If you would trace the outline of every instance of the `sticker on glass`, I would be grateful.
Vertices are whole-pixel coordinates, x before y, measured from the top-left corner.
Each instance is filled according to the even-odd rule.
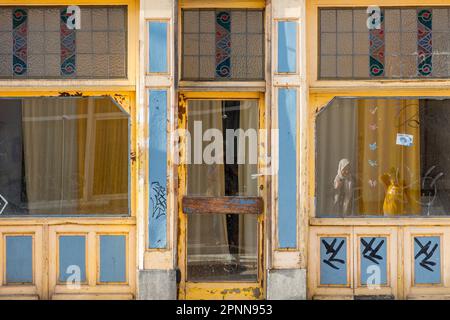
[[[412,146],[413,144],[413,135],[407,134],[403,134],[399,133],[397,134],[396,143],[397,145],[408,146]]]

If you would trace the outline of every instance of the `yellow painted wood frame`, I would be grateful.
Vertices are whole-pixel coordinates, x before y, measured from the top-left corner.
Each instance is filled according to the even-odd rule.
[[[81,226],[77,225],[63,226],[50,226],[49,233],[49,299],[81,299],[85,298],[94,299],[134,299],[136,289],[135,264],[136,259],[134,247],[136,239],[134,227],[125,225],[102,226],[97,225],[91,226]],[[59,236],[82,235],[86,237],[86,281],[80,285],[80,289],[74,289],[69,287],[65,284],[58,281],[59,277]],[[126,281],[122,283],[102,283],[99,281],[100,261],[100,252],[99,237],[102,235],[124,235],[126,239]]]
[[[429,7],[450,6],[449,2],[445,0],[431,0],[426,2],[415,0],[400,0],[396,1],[390,0],[380,0],[375,3],[370,0],[356,0],[343,2],[339,0],[312,0],[306,2],[306,29],[308,30],[306,42],[307,54],[307,71],[308,81],[311,91],[321,90],[320,91],[336,88],[351,88],[358,91],[365,90],[370,90],[374,88],[383,89],[389,87],[399,89],[411,88],[413,90],[419,88],[433,88],[436,86],[450,87],[450,80],[444,79],[398,79],[354,80],[319,80],[318,75],[319,51],[319,23],[318,12],[319,8],[333,8],[350,7],[366,8],[370,6],[375,5],[382,7]]]
[[[221,299],[225,300],[242,299],[263,299],[265,295],[264,285],[266,281],[264,254],[264,227],[267,208],[266,178],[263,176],[258,176],[259,194],[264,200],[264,213],[258,216],[258,282],[190,282],[186,280],[187,260],[187,217],[182,211],[182,199],[186,192],[187,173],[186,158],[186,142],[184,137],[180,137],[180,157],[181,163],[178,168],[178,265],[181,275],[178,290],[178,299]],[[259,101],[259,129],[266,129],[265,118],[264,94],[257,92],[182,92],[179,94],[178,117],[178,128],[187,129],[187,100],[212,100],[237,99],[241,100],[256,99]],[[258,172],[261,172],[263,150],[260,145],[258,148]],[[258,145],[263,144],[260,140]]]
[[[450,298],[449,282],[444,285],[413,285],[414,260],[411,256],[413,251],[412,235],[426,235],[441,236],[441,245],[447,241],[450,227],[450,217],[421,217],[389,218],[321,218],[315,216],[315,207],[313,201],[305,201],[309,218],[308,275],[308,298],[312,299],[349,298],[359,295],[391,295],[398,299],[420,299],[433,298],[438,296]],[[317,112],[323,109],[336,97],[392,97],[406,98],[411,97],[450,97],[450,89],[435,85],[434,89],[425,85],[414,89],[407,87],[391,89],[387,88],[379,89],[375,87],[370,89],[338,88],[323,90],[311,90],[309,95],[308,118],[308,164],[308,174],[302,178],[308,180],[308,199],[314,199],[316,182],[315,169],[315,125]],[[353,252],[347,251],[351,258],[348,265],[351,270],[351,287],[347,289],[341,287],[337,288],[323,288],[317,284],[320,264],[318,234],[324,236],[337,234],[350,236],[353,246]],[[371,291],[359,285],[360,276],[358,238],[367,234],[387,237],[389,243],[387,252],[388,260],[388,273],[389,285],[376,291]],[[448,256],[444,253],[441,254],[443,266],[449,265],[450,261]],[[449,276],[443,272],[444,279]]]
[[[93,6],[98,5],[109,6],[120,5],[127,6],[127,77],[123,79],[70,79],[72,80],[58,79],[0,79],[0,91],[38,91],[45,87],[62,91],[67,90],[105,90],[105,88],[116,88],[120,91],[134,91],[139,73],[139,41],[138,34],[140,17],[139,0],[77,0],[75,4],[81,6]],[[61,6],[73,4],[66,0],[25,0],[21,2],[16,0],[2,0],[0,6]]]
[[[135,93],[128,91],[85,91],[79,90],[67,91],[62,88],[55,90],[41,90],[27,91],[0,91],[0,98],[77,96],[92,97],[110,96],[130,116],[130,139],[129,143],[130,157],[129,169],[130,175],[129,179],[130,215],[125,217],[119,217],[111,215],[103,216],[98,215],[78,217],[74,216],[18,217],[1,217],[0,222],[0,261],[4,261],[0,265],[0,299],[18,298],[31,299],[134,299],[136,292],[135,276],[136,268],[136,242],[135,231],[136,227],[137,175],[141,152],[137,152],[137,142]],[[68,292],[65,286],[57,283],[58,239],[57,234],[87,234],[87,269],[88,283],[77,290]],[[98,269],[97,252],[98,242],[95,237],[99,234],[124,234],[127,239],[127,283],[121,284],[100,284],[96,283],[97,276],[93,274]],[[7,285],[3,279],[5,270],[4,263],[5,259],[3,235],[8,234],[20,235],[25,234],[33,236],[33,285]]]

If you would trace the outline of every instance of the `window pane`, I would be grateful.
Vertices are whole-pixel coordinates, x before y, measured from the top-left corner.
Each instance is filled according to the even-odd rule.
[[[257,281],[257,216],[249,214],[199,214],[199,215],[188,215],[188,241],[187,264],[187,276],[189,281]]]
[[[449,78],[450,49],[449,7],[383,8],[366,13],[366,8],[354,8],[320,9],[320,21],[319,77],[325,79],[363,79],[424,78]]]
[[[322,217],[363,216],[399,216],[404,215],[437,216],[450,214],[450,181],[447,175],[450,168],[448,133],[445,129],[450,118],[450,99],[407,99],[397,98],[361,99],[337,98],[317,115],[317,168],[316,175],[317,215]]]
[[[126,6],[112,6],[104,7],[80,6],[80,29],[73,29],[68,27],[68,19],[71,14],[67,12],[67,7],[30,7],[25,6],[16,8],[6,7],[0,7],[0,16],[2,21],[0,25],[0,78],[117,78],[127,78],[127,11]]]
[[[257,180],[251,176],[257,174],[258,112],[258,102],[254,100],[231,101],[211,100],[188,100],[188,131],[191,137],[190,161],[188,167],[188,195],[215,196],[257,196]]]
[[[183,43],[182,50],[183,58],[182,77],[187,80],[217,80],[221,81],[234,80],[264,80],[264,22],[262,10],[234,10],[222,9],[210,10],[183,10]]]
[[[115,214],[128,214],[128,116],[108,98],[47,98],[0,99],[0,193],[7,203],[3,211],[3,215]]]
[[[258,102],[254,100],[228,101],[211,100],[188,100],[188,128],[191,138],[190,158],[187,173],[187,195],[206,196],[258,196],[257,179],[253,176],[257,173],[258,117]],[[189,214],[188,219],[188,279],[194,281],[255,281],[257,277],[257,245],[258,223],[256,215],[246,214]]]

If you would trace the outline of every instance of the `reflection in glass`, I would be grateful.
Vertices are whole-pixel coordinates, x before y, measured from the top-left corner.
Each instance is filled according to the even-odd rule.
[[[322,217],[419,215],[430,216],[450,214],[450,180],[447,176],[450,168],[450,145],[448,141],[447,123],[450,119],[450,99],[363,99],[337,98],[318,114],[316,126],[316,160],[317,166],[316,177],[317,215]]]
[[[36,97],[36,98],[0,99],[0,193],[7,205],[3,208],[1,204],[2,215],[124,214],[128,214],[128,116],[108,98],[89,98]]]
[[[229,101],[211,100],[189,100],[188,105],[188,130],[192,136],[191,156],[192,164],[188,164],[188,195],[205,196],[257,196],[257,180],[251,176],[257,173],[257,160],[251,158],[257,154],[258,105],[256,100]],[[187,260],[188,280],[193,281],[257,281],[257,216],[249,214],[188,214]],[[195,128],[201,124],[200,138],[212,129],[217,133],[216,138],[222,141],[215,141],[219,147],[212,153],[218,162],[210,164],[206,164],[203,155],[208,155],[207,149],[211,142],[195,138]],[[234,133],[238,128],[249,134],[247,136],[231,135],[232,139],[227,141],[227,134]],[[200,163],[195,163],[195,153],[200,150]],[[245,149],[245,157],[241,152]],[[239,154],[243,161],[239,162]]]

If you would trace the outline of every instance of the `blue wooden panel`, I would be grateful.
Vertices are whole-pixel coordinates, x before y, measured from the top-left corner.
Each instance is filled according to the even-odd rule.
[[[150,194],[149,205],[149,248],[166,248],[166,222],[167,192],[166,188],[167,182],[167,90],[150,90],[149,95],[149,182]]]
[[[86,240],[85,236],[59,236],[59,281],[64,282],[68,280],[69,276],[73,275],[77,275],[75,268],[79,268],[79,281],[84,282],[86,281]]]
[[[387,285],[387,237],[362,237],[360,240],[360,262],[361,284],[364,285]]]
[[[292,21],[279,21],[278,24],[278,72],[283,73],[295,73],[297,68],[297,23]]]
[[[322,237],[320,240],[320,285],[347,285],[347,239],[343,237]]]
[[[32,283],[33,281],[32,271],[33,265],[33,244],[32,236],[6,236],[6,283]]]
[[[279,150],[278,193],[278,240],[280,248],[297,248],[297,217],[296,213],[297,207],[296,202],[297,179],[296,170],[296,143],[297,121],[296,113],[297,101],[297,90],[284,88],[278,90],[278,116],[279,138]]]
[[[100,282],[126,282],[126,237],[123,235],[100,235]]]
[[[440,237],[436,236],[431,237],[414,237],[414,284],[434,284],[441,283],[441,268],[440,245]]]
[[[167,41],[168,23],[164,22],[148,22],[149,34],[149,46],[148,44],[149,52],[149,72],[160,73],[168,73],[168,66],[167,55],[168,45]]]

